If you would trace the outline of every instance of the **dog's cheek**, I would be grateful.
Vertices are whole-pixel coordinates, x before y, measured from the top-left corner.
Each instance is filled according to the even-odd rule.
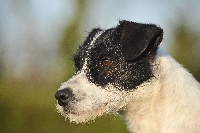
[[[143,83],[146,82],[153,77],[151,66],[147,61],[133,62],[128,62],[124,60],[122,64],[121,62],[121,66],[119,66],[113,75],[115,76],[115,79],[113,83],[116,86],[120,89],[127,90],[133,89],[137,89],[137,85],[138,86]]]
[[[112,73],[110,71],[106,71],[97,69],[91,69],[91,74],[88,74],[90,81],[99,86],[104,86],[111,82],[112,82],[112,81],[109,75]]]

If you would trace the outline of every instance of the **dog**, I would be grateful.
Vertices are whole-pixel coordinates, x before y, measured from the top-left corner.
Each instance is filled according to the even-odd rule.
[[[73,122],[78,123],[84,123],[92,120],[105,114],[119,114],[125,121],[129,130],[132,132],[141,133],[195,133],[200,132],[200,85],[191,74],[171,57],[163,50],[159,46],[163,38],[163,30],[159,27],[153,24],[143,24],[125,20],[121,20],[117,26],[103,31],[101,28],[94,28],[83,43],[78,49],[74,57],[74,62],[76,69],[75,74],[67,81],[63,83],[56,93],[55,96],[57,100],[57,108],[61,115]]]

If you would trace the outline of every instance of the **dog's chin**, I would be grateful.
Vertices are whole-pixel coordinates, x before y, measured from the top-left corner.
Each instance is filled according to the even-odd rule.
[[[65,117],[65,118],[70,120],[70,122],[78,124],[80,123],[84,123],[92,121],[94,121],[96,118],[108,113],[108,108],[106,104],[102,105],[97,108],[85,111],[82,111],[76,112],[72,110],[65,109],[65,108],[59,105],[57,105],[58,112],[64,117]]]

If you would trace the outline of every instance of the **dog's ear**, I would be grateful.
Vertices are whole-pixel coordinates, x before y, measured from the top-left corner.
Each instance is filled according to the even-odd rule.
[[[151,50],[155,51],[162,40],[163,34],[163,30],[160,28],[154,25],[150,24],[141,24],[133,22],[125,21],[120,21],[120,24],[115,28],[118,30],[120,30],[121,34],[120,44],[122,45],[122,53],[124,57],[128,60],[132,60],[138,57],[139,57],[146,49],[148,53],[151,53]]]

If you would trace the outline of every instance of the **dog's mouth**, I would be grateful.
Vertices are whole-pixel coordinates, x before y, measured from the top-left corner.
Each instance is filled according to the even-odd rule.
[[[108,103],[104,103],[102,104],[97,107],[93,109],[84,110],[83,108],[83,111],[77,111],[77,109],[69,108],[71,107],[65,107],[58,105],[57,106],[58,112],[67,119],[68,119],[71,121],[69,122],[82,123],[88,122],[93,120],[97,117],[101,116],[105,114],[107,114],[108,110]]]

